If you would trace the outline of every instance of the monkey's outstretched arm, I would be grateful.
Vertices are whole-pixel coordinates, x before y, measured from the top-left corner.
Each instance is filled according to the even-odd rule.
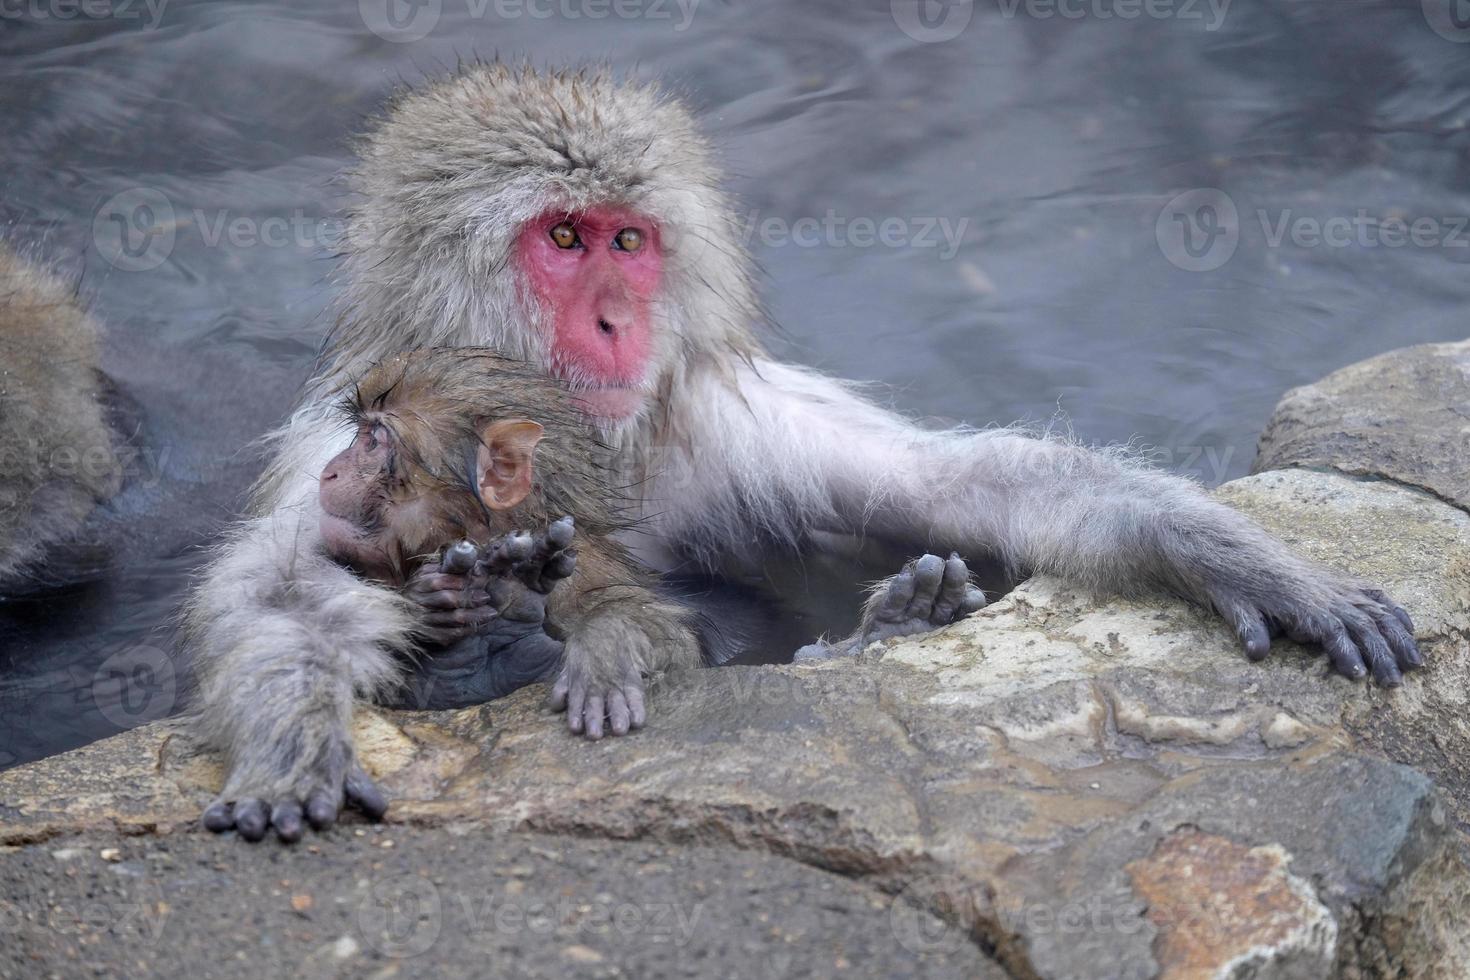
[[[260,840],[272,826],[283,841],[298,840],[308,823],[318,828],[330,825],[346,802],[377,819],[387,807],[386,798],[357,763],[351,732],[353,704],[360,697],[374,697],[398,682],[398,667],[389,649],[409,644],[415,608],[393,590],[366,583],[312,549],[314,524],[289,508],[246,523],[212,566],[190,602],[189,626],[200,685],[190,718],[196,735],[224,754],[228,776],[221,795],[205,812],[204,825],[216,832],[234,827],[246,840]]]
[[[923,549],[953,549],[968,557],[996,556],[1019,572],[1049,572],[1100,590],[1131,592],[1162,588],[1215,608],[1231,625],[1254,660],[1267,655],[1274,632],[1323,646],[1338,672],[1391,685],[1422,662],[1407,614],[1379,590],[1297,555],[1249,519],[1208,496],[1198,485],[1112,453],[1090,450],[1059,438],[1036,438],[1010,430],[927,432],[857,396],[849,386],[798,367],[758,359],[731,381],[712,375],[689,387],[700,406],[685,406],[681,417],[695,422],[688,436],[697,465],[683,474],[693,485],[666,494],[665,528],[711,558],[759,537],[779,536],[794,544],[814,529],[869,533]]]

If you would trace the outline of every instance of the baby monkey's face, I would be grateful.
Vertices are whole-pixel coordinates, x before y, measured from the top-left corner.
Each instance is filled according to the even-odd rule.
[[[431,544],[438,520],[424,492],[423,479],[414,479],[413,466],[404,466],[395,432],[379,418],[364,419],[351,445],[327,464],[320,477],[321,535],[327,554],[371,577],[391,581],[405,573],[405,563],[435,546]]]
[[[354,442],[328,463],[319,478],[322,545],[328,555],[372,578],[400,585],[420,562],[450,541],[467,537],[478,540],[489,537],[494,512],[511,508],[523,500],[532,486],[532,456],[543,431],[541,425],[524,419],[487,421],[478,427],[478,443],[458,447],[434,437],[434,432],[417,433],[413,426],[432,427],[434,420],[417,413],[372,412],[360,415]]]

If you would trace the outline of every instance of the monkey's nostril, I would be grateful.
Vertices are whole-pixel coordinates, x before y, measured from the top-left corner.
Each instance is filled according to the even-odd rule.
[[[598,322],[598,326],[602,333],[610,336],[614,335],[616,331],[614,326],[605,319],[599,318]]]

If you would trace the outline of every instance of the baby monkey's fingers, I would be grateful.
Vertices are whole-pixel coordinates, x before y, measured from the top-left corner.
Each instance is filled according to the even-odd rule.
[[[570,576],[575,569],[576,552],[570,547],[575,537],[575,525],[572,517],[565,516],[551,523],[544,531],[532,534],[532,544],[528,555],[514,566],[513,572],[527,587],[542,594],[549,593],[558,582]]]
[[[501,576],[510,571],[531,554],[533,546],[533,536],[527,531],[515,531],[502,535],[493,541],[483,550],[481,559],[476,566],[476,574],[491,577]]]

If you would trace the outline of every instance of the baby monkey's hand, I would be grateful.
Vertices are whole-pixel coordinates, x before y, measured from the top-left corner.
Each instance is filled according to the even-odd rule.
[[[441,709],[482,703],[549,676],[560,663],[563,643],[547,629],[547,602],[554,588],[576,570],[576,552],[570,547],[576,531],[571,517],[564,517],[539,532],[513,532],[500,537],[481,550],[467,540],[446,548],[433,571],[418,578],[419,592],[411,592],[426,607],[424,634],[437,642],[440,636],[450,640],[416,661],[396,707]],[[454,600],[474,605],[447,607]]]
[[[420,634],[433,645],[449,647],[474,636],[489,636],[501,616],[519,622],[542,622],[546,597],[557,583],[573,574],[577,553],[570,547],[576,531],[572,517],[564,517],[539,532],[515,531],[501,536],[482,549],[467,540],[448,546],[439,559],[423,563],[406,584],[403,591],[423,609]]]

